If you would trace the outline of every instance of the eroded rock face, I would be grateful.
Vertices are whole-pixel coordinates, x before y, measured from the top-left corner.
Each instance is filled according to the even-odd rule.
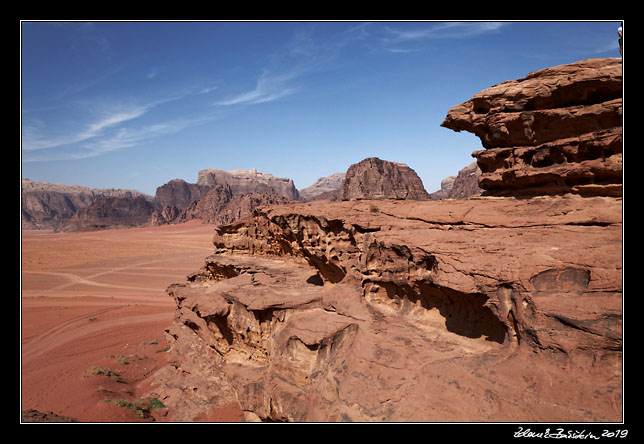
[[[208,406],[236,402],[250,417],[278,421],[617,421],[621,419],[621,199],[566,196],[515,200],[493,197],[443,201],[352,201],[274,206],[255,211],[254,216],[217,229],[213,240],[215,251],[186,283],[173,285],[167,290],[177,303],[176,319],[168,331],[171,366],[158,374],[154,392],[180,421]]]
[[[575,63],[548,68],[529,74],[524,78],[500,83],[477,94],[471,99],[452,108],[441,125],[454,130],[471,132],[479,137],[485,149],[473,153],[482,172],[478,183],[489,195],[534,195],[572,193],[587,195],[620,196],[622,179],[622,60],[614,58],[585,60]]]
[[[364,199],[400,199],[423,200],[429,199],[429,195],[424,188],[421,180],[412,168],[404,164],[390,161],[385,161],[375,157],[370,157],[350,166],[347,170],[342,188],[341,200]]]

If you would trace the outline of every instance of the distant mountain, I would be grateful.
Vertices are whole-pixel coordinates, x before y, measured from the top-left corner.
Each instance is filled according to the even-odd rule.
[[[370,157],[348,167],[342,189],[342,200],[367,199],[394,199],[427,200],[429,196],[416,172],[407,165],[396,162],[382,160],[376,157]]]
[[[62,222],[72,217],[77,211],[90,205],[99,197],[140,197],[147,201],[151,201],[152,197],[135,190],[119,189],[94,189],[75,185],[71,186],[44,182],[36,182],[23,177],[21,185],[22,229],[54,229]]]
[[[327,199],[331,197],[341,189],[345,179],[346,173],[335,173],[329,176],[320,178],[312,185],[299,191],[300,200],[310,201],[320,199]]]

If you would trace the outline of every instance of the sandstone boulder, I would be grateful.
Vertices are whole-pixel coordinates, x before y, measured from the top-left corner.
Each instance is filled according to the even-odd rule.
[[[454,130],[472,132],[480,138],[484,149],[473,153],[481,170],[479,184],[489,195],[530,195],[572,193],[587,195],[621,195],[622,169],[622,59],[607,58],[585,60],[575,63],[548,68],[529,74],[524,78],[501,83],[476,94],[473,98],[452,108],[441,125]]]
[[[347,170],[342,188],[342,200],[365,199],[400,199],[423,200],[429,199],[429,195],[424,188],[421,180],[413,169],[406,165],[398,162],[385,161],[375,157],[370,157],[350,166]]]

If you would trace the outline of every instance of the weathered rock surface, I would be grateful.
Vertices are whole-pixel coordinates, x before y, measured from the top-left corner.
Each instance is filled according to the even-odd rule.
[[[100,197],[96,199],[90,205],[79,210],[70,218],[59,224],[55,230],[58,231],[90,231],[113,228],[120,228],[140,226],[147,224],[154,210],[154,204],[140,195],[139,197]]]
[[[290,200],[298,200],[298,192],[292,180],[287,178],[279,178],[267,173],[263,173],[255,169],[247,170],[239,169],[230,171],[226,171],[214,169],[206,169],[199,171],[197,184],[211,188],[217,185],[229,185],[234,195],[245,194],[263,191],[267,189],[272,189],[276,193]]]
[[[262,208],[245,220],[217,228],[213,241],[216,253],[206,258],[203,269],[167,289],[178,305],[174,321],[168,332],[171,365],[156,377],[154,392],[180,421],[207,407],[237,404],[249,417],[277,421],[613,421],[621,420],[622,199],[570,196],[521,199],[487,197],[444,201],[355,201],[284,205]]]
[[[548,68],[529,74],[524,78],[501,83],[476,94],[473,98],[452,108],[441,125],[454,130],[472,132],[480,138],[484,149],[473,153],[482,172],[478,184],[490,195],[535,195],[573,193],[588,195],[620,196],[622,186],[622,62],[619,58],[586,59],[576,63]]]
[[[53,229],[60,223],[70,218],[80,209],[90,205],[99,197],[135,197],[140,196],[149,200],[151,197],[135,190],[113,189],[93,189],[76,185],[72,186],[42,182],[35,182],[23,177],[21,187],[22,228],[29,229]]]
[[[385,161],[375,157],[370,157],[350,166],[347,170],[342,188],[341,200],[366,199],[400,199],[423,200],[429,199],[429,195],[424,188],[421,180],[412,168],[406,165],[398,162]]]
[[[335,173],[330,176],[319,178],[315,183],[308,187],[299,191],[299,196],[301,200],[308,201],[326,199],[332,199],[339,194],[345,179],[346,173]]]

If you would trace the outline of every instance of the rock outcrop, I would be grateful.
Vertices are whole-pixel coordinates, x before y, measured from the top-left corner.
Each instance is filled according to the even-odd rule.
[[[278,178],[270,174],[263,173],[255,169],[247,170],[239,169],[230,171],[226,171],[214,169],[206,169],[199,171],[197,184],[211,188],[217,185],[228,185],[235,195],[246,194],[263,191],[267,189],[272,189],[276,193],[290,200],[298,200],[298,192],[292,180],[287,178]]]
[[[258,209],[251,218],[215,229],[214,252],[188,281],[168,288],[177,305],[175,320],[168,330],[170,366],[156,375],[152,393],[169,407],[172,420],[183,421],[205,408],[235,404],[250,417],[273,421],[619,421],[621,417],[621,228],[621,199],[565,196],[527,199],[487,198],[435,201],[353,201],[283,205]]]
[[[525,78],[504,82],[478,93],[471,99],[450,109],[442,125],[453,130],[472,132],[480,138],[484,149],[473,153],[481,170],[479,185],[489,195],[540,195],[570,193],[585,195],[621,196],[622,189],[622,60],[614,58],[584,60],[576,63],[548,68],[529,74]]]
[[[149,200],[141,196],[136,197],[100,197],[96,199],[90,205],[79,210],[70,218],[64,221],[57,226],[56,231],[90,231],[114,228],[122,228],[146,225],[154,211],[154,206]]]
[[[424,188],[421,180],[413,169],[406,165],[398,162],[385,161],[375,157],[370,157],[350,166],[347,170],[342,188],[341,200],[368,199],[400,199],[423,200],[429,199],[429,195]]]
[[[330,176],[319,178],[315,183],[308,187],[299,191],[299,198],[304,201],[309,201],[327,199],[337,199],[345,179],[346,173],[335,173]]]
[[[57,227],[60,223],[69,219],[79,210],[88,206],[100,197],[135,197],[140,196],[148,200],[152,198],[135,190],[113,189],[95,189],[74,185],[72,186],[42,182],[35,182],[29,179],[23,178],[21,186],[22,229],[52,229]]]

